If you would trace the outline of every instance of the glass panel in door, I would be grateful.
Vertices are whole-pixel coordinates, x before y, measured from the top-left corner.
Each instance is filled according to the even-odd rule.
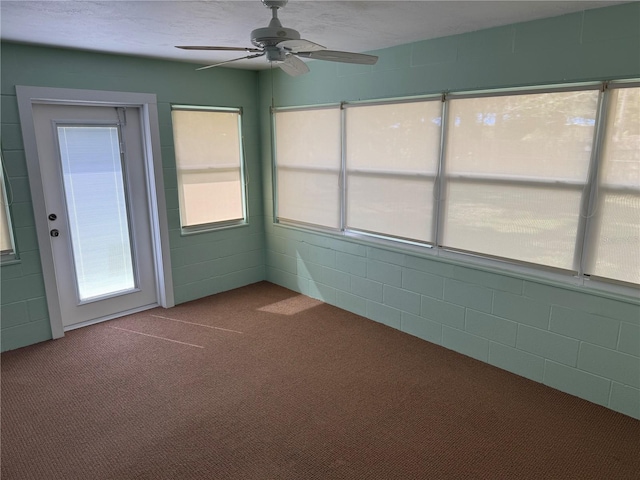
[[[58,126],[57,131],[62,167],[64,191],[69,222],[74,268],[79,301],[83,302],[136,289],[136,277],[133,262],[124,178],[119,145],[119,132],[117,126],[84,126]]]

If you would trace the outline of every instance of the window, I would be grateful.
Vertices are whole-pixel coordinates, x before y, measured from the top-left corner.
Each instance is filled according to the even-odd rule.
[[[433,241],[434,182],[437,172],[440,148],[440,129],[442,104],[438,99],[434,101],[425,101],[379,105],[347,106],[346,116],[347,227],[351,229],[426,242]]]
[[[277,187],[277,215],[279,219],[339,229],[341,222],[340,196],[341,146],[341,120],[340,107],[335,107],[306,110],[283,110],[275,113],[275,136]]]
[[[592,219],[592,250],[587,257],[589,261],[585,273],[640,285],[640,88],[635,88],[615,88],[610,90],[609,107],[605,129],[595,211],[591,211]]]
[[[172,118],[177,171],[181,225],[184,231],[199,230],[243,223],[246,221],[246,210],[241,129],[241,113],[239,109],[216,109],[204,107],[172,106]]]
[[[429,248],[434,254],[469,254],[525,266],[539,266],[576,277],[640,286],[640,83],[632,81],[487,92],[446,94],[442,96],[346,103],[336,107],[279,109],[274,112],[277,174],[276,221],[310,224],[378,242],[402,242]]]
[[[14,259],[14,254],[13,237],[10,223],[9,206],[9,199],[5,188],[4,161],[0,156],[0,203],[0,254],[2,259]]]
[[[586,91],[527,94],[454,99],[449,102],[448,126],[445,164],[446,204],[443,224],[442,245],[459,250],[474,252],[574,271],[574,251],[577,239],[582,193],[587,182],[599,91]]]
[[[125,183],[126,170],[123,166],[119,148],[121,136],[117,125],[60,125],[56,128],[62,171],[64,203],[66,207],[72,251],[72,265],[75,271],[79,300],[84,301],[119,292],[131,291],[138,286],[136,270],[133,263],[131,229],[129,217],[130,203],[130,192]]]

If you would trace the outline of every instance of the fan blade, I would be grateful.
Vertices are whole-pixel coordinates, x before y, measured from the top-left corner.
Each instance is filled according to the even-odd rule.
[[[197,68],[196,71],[204,70],[207,69],[220,66],[223,65],[240,60],[246,59],[250,59],[258,57],[265,55],[265,51],[260,53],[256,54],[237,58],[222,62]]]
[[[176,46],[176,48],[187,50],[194,50],[217,51],[238,51],[255,52],[259,52],[263,50],[249,47],[235,47],[213,46]]]
[[[295,53],[301,57],[329,61],[368,65],[372,65],[376,63],[378,59],[377,56],[362,54],[347,52],[327,50],[321,50],[319,51],[308,51]]]
[[[308,66],[301,60],[293,55],[289,54],[283,62],[278,64],[279,67],[288,74],[292,76],[298,76],[309,72]]]
[[[277,47],[284,47],[288,51],[292,52],[292,53],[317,51],[326,49],[326,47],[310,41],[302,39],[296,40],[287,40],[277,43]]]

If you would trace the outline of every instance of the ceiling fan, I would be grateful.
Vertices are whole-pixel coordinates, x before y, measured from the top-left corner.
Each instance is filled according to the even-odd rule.
[[[298,57],[337,62],[370,65],[376,64],[378,56],[348,52],[329,50],[323,46],[301,38],[299,32],[293,29],[283,27],[278,17],[278,10],[287,4],[289,0],[262,0],[263,5],[272,11],[272,18],[268,26],[251,31],[251,42],[255,47],[194,46],[176,46],[176,48],[187,50],[242,51],[250,54],[238,58],[202,67],[196,70],[202,70],[223,65],[240,60],[260,57],[266,55],[266,59],[279,67],[289,75],[296,76],[309,72],[308,66]]]

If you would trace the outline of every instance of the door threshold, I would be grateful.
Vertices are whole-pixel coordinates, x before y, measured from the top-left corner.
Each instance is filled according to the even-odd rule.
[[[157,303],[151,304],[125,311],[86,321],[64,327],[64,332],[66,332],[99,323],[106,321],[111,320],[124,316],[136,313],[154,308],[161,306]]]

